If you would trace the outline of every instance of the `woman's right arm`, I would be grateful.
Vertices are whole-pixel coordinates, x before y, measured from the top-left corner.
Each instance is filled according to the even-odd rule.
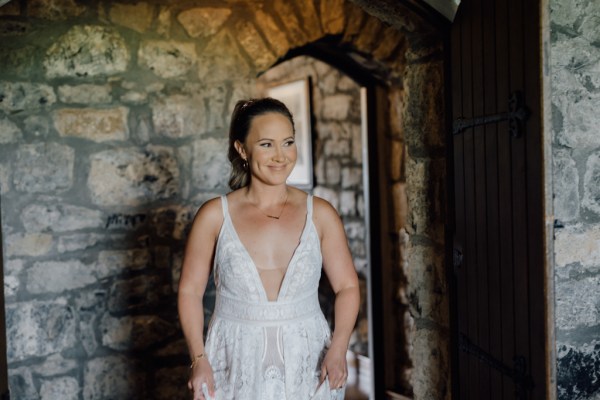
[[[210,396],[214,396],[214,382],[213,371],[204,353],[204,343],[203,339],[204,319],[203,305],[202,301],[209,277],[213,260],[216,242],[223,218],[219,199],[213,199],[203,205],[195,216],[187,241],[182,268],[178,292],[178,304],[179,316],[191,359],[194,360],[193,366],[188,386],[194,393],[194,400],[203,399],[202,390],[202,384],[206,382]]]

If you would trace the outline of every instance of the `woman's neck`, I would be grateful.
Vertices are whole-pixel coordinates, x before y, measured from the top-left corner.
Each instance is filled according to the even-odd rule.
[[[245,195],[248,200],[256,204],[260,204],[266,207],[279,204],[285,201],[288,195],[288,188],[286,184],[274,186],[254,183],[247,186],[245,190]]]

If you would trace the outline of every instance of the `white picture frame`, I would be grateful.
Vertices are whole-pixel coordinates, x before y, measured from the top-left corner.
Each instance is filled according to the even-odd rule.
[[[310,100],[309,93],[310,83],[308,78],[307,78],[271,87],[267,89],[267,96],[279,100],[285,104],[293,115],[296,133],[295,136],[298,153],[296,164],[287,181],[289,185],[308,190],[313,189],[313,167],[312,144],[311,119]]]

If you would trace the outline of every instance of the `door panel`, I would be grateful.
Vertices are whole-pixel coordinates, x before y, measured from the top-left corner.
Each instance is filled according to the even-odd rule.
[[[538,1],[504,0],[462,0],[452,30],[450,60],[453,130],[452,141],[454,204],[454,262],[452,282],[453,338],[454,398],[463,400],[496,399],[545,399],[545,355],[544,242],[542,146],[540,122],[540,7]]]

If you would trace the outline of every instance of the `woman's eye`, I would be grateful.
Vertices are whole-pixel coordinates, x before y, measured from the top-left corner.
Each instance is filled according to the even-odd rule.
[[[263,147],[270,147],[271,145],[270,143],[266,142],[265,143],[261,143],[260,146]]]
[[[296,142],[293,140],[291,140],[284,143],[285,146],[290,146],[294,144]]]

